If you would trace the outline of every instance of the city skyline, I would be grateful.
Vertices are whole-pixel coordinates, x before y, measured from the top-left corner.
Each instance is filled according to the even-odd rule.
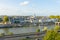
[[[60,15],[60,0],[0,0],[0,15],[19,15],[23,16],[24,14],[24,16],[29,15],[34,15],[34,14],[38,16],[43,16],[56,15]]]

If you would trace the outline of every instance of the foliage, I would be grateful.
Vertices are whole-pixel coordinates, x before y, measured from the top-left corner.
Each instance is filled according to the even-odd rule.
[[[49,18],[51,18],[51,19],[56,17],[54,15],[50,15]]]
[[[44,40],[60,40],[60,33],[57,31],[60,30],[60,27],[58,26],[54,26],[56,27],[52,30],[48,30],[45,35],[43,39]]]
[[[43,31],[47,31],[48,29],[49,28],[45,27],[41,30]]]
[[[9,31],[9,29],[8,28],[4,28],[3,30],[4,30],[7,35]]]
[[[58,14],[57,16],[55,17],[59,19],[60,17]]]
[[[1,17],[0,20],[1,23],[3,21]]]
[[[36,32],[40,32],[40,29],[37,29]]]
[[[60,40],[60,33],[58,33],[55,39],[56,40]]]
[[[53,16],[55,15],[50,15],[49,18],[55,18],[60,19],[60,16],[59,15]]]
[[[0,33],[0,37],[4,36],[4,33]]]
[[[59,15],[53,16],[55,15],[50,15],[49,18],[54,19],[54,18],[58,20],[59,23],[60,21],[60,16]]]
[[[48,30],[43,39],[44,40],[60,40],[60,33],[58,32],[53,30],[49,30],[49,32]]]
[[[13,33],[12,32],[8,32],[8,35],[13,35]]]
[[[8,16],[4,16],[3,19],[4,22],[8,22],[9,20]]]
[[[60,27],[59,26],[55,26],[54,30],[56,31],[60,29]]]

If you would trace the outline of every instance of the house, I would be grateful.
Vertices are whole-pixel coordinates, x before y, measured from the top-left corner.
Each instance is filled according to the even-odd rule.
[[[56,26],[60,27],[60,22],[55,22],[55,26]]]
[[[9,18],[11,23],[14,24],[19,24],[24,22],[24,18],[19,16],[14,16],[16,17],[11,17]]]

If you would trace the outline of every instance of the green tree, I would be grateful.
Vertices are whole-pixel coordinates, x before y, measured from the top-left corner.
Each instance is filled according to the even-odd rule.
[[[5,34],[4,33],[0,33],[0,37],[4,36]]]
[[[3,21],[1,17],[0,20],[1,23]]]
[[[8,16],[4,16],[3,19],[3,23],[6,24],[9,20]],[[5,33],[8,34],[9,30],[8,28],[4,28]]]
[[[60,30],[60,27],[59,26],[55,26],[54,29],[56,31]]]
[[[58,15],[55,17],[59,19],[59,15]]]
[[[60,40],[60,32],[52,30],[49,30],[49,32],[48,30],[43,38],[43,40]]]
[[[52,18],[56,18],[56,16],[52,15],[50,15],[49,18],[54,19]]]
[[[53,31],[55,30],[49,30],[51,31],[47,31],[46,35],[44,36],[43,40],[55,40],[57,32]]]
[[[52,18],[57,18],[58,20],[59,23],[60,21],[60,16],[59,15],[53,16],[55,15],[50,15],[49,18],[54,19]]]
[[[40,29],[37,29],[36,32],[40,32]]]
[[[60,16],[58,14],[56,17],[58,19],[58,23],[60,20]]]
[[[55,39],[56,40],[60,40],[60,33],[58,33]]]
[[[8,16],[4,16],[3,18],[3,22],[8,22],[9,20]]]

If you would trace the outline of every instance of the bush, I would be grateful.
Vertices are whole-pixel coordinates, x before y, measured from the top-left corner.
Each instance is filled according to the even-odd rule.
[[[53,30],[49,30],[49,32],[48,30],[43,39],[44,40],[60,40],[60,33]]]
[[[40,29],[37,29],[36,32],[40,32]]]
[[[4,36],[4,33],[0,33],[0,37]]]
[[[59,26],[55,26],[54,30],[56,31],[60,29],[60,27]]]
[[[47,27],[43,27],[45,28],[41,31],[47,31],[49,29]]]
[[[8,32],[8,35],[13,35],[13,33],[12,32]]]

